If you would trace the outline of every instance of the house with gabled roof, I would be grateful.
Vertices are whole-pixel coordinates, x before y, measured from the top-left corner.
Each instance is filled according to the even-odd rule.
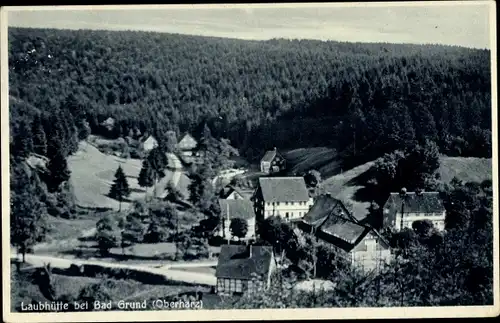
[[[177,144],[176,147],[179,153],[179,157],[186,163],[190,164],[191,163],[196,163],[202,160],[195,155],[198,155],[196,150],[198,146],[198,142],[189,133],[185,133],[180,136],[180,139]]]
[[[313,203],[313,199],[310,197],[303,177],[259,177],[258,186],[252,198],[254,205],[257,221],[263,220],[271,216],[279,216],[288,221],[294,221],[302,218],[309,210]]]
[[[216,293],[221,296],[242,295],[246,293],[252,295],[268,288],[271,281],[271,273],[276,269],[272,247],[268,246],[242,245],[223,245],[219,256],[215,275],[217,279]]]
[[[261,172],[268,174],[277,173],[283,171],[286,167],[286,161],[284,157],[279,153],[276,147],[272,150],[267,151],[263,157],[260,162],[260,168]]]
[[[197,147],[198,146],[198,142],[188,133],[184,133],[180,138],[182,138],[178,141],[177,145],[177,149],[184,153],[183,154],[191,156],[193,152]]]
[[[239,188],[234,186],[230,184],[228,184],[220,190],[219,194],[219,198],[228,200],[239,199],[243,199],[248,200],[252,197],[253,191],[253,190]]]
[[[373,228],[367,225],[363,225],[357,220],[340,200],[334,198],[328,194],[317,196],[314,204],[311,209],[302,219],[297,226],[305,232],[311,234],[343,251],[343,255],[354,265],[360,267],[365,270],[372,270],[377,268],[381,263],[389,261],[391,257],[390,247],[387,241]]]
[[[246,199],[219,199],[219,204],[221,212],[219,231],[219,236],[226,238],[231,238],[232,234],[230,230],[230,226],[232,219],[239,218],[247,222],[248,229],[246,237],[243,239],[250,239],[255,238],[255,214],[252,202]]]
[[[384,227],[393,227],[397,230],[401,230],[401,216],[403,219],[403,228],[412,228],[413,222],[421,220],[427,220],[431,222],[435,228],[441,231],[445,229],[445,225],[446,211],[442,200],[438,192],[405,192],[404,194],[398,193],[391,193],[383,208],[383,223]]]
[[[140,144],[143,151],[148,152],[157,147],[158,147],[158,143],[156,139],[151,135],[149,135],[149,136],[141,138],[141,142]]]

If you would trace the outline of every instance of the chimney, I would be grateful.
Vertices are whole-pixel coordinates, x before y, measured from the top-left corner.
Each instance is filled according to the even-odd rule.
[[[251,243],[248,247],[249,253],[249,258],[252,258],[253,252]]]

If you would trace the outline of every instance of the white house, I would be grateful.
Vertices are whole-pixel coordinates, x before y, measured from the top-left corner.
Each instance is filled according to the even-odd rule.
[[[272,247],[268,246],[222,245],[219,257],[215,275],[217,279],[216,293],[221,296],[241,295],[246,294],[254,295],[259,292],[268,288],[271,281],[271,274],[276,269],[275,265]]]
[[[384,226],[392,226],[397,230],[401,230],[401,218],[403,214],[403,228],[412,228],[413,222],[420,220],[427,220],[431,222],[435,228],[441,231],[445,230],[445,223],[446,211],[438,192],[406,192],[405,194],[397,193],[391,193],[383,208],[384,216]]]
[[[146,139],[142,141],[141,145],[143,150],[146,152],[148,152],[157,147],[158,147],[158,143],[156,139],[151,135],[146,138]]]
[[[379,269],[384,263],[389,263],[392,256],[389,244],[384,238],[382,238],[378,232],[373,229],[349,252],[350,259],[352,264],[359,267],[363,270],[367,271]]]
[[[242,239],[250,239],[255,237],[255,214],[251,200],[243,199],[220,199],[219,204],[221,212],[221,219],[218,233],[221,237],[228,238],[232,238],[232,234],[230,228],[231,221],[236,218],[239,218],[247,222],[248,230],[246,236]]]
[[[197,148],[198,143],[189,133],[185,133],[178,142],[177,144],[177,148],[181,153],[184,156],[191,156],[193,155],[193,151]]]
[[[291,221],[301,219],[309,210],[313,203],[313,199],[310,197],[303,177],[260,177],[258,187],[253,197],[254,207],[257,218],[262,220],[272,216],[278,216]]]
[[[274,150],[267,151],[263,157],[260,162],[260,168],[261,172],[268,174],[275,173],[282,171],[286,168],[286,161],[282,155],[278,152],[276,148],[272,149]]]

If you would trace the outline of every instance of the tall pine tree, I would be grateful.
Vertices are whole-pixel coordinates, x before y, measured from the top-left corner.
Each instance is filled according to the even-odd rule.
[[[39,115],[36,115],[34,119],[32,124],[33,144],[34,152],[43,156],[47,155],[47,141],[45,132]]]
[[[25,121],[22,121],[17,132],[14,137],[11,154],[20,158],[24,158],[28,157],[31,152],[33,152],[33,142],[31,129]]]
[[[109,195],[110,197],[118,200],[119,202],[119,211],[121,211],[121,204],[124,198],[128,197],[130,195],[131,191],[128,184],[126,177],[121,166],[121,164],[117,169],[115,175],[115,179],[110,189]]]
[[[47,169],[49,173],[47,179],[47,186],[50,192],[54,192],[58,190],[61,184],[66,181],[70,179],[70,171],[68,168],[67,161],[65,156],[60,142],[58,138],[55,137],[50,140],[48,147],[48,152],[50,160],[47,165]]]

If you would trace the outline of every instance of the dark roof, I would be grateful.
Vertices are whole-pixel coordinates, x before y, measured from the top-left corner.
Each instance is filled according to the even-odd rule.
[[[259,177],[259,183],[264,201],[269,202],[288,202],[309,201],[309,194],[303,177]]]
[[[315,200],[313,205],[303,218],[303,221],[315,227],[317,227],[322,224],[326,219],[332,210],[340,201],[328,195],[319,195]]]
[[[356,223],[339,216],[333,215],[327,218],[325,222],[321,225],[320,230],[326,233],[337,237],[343,240],[352,244],[355,244],[364,234],[368,232],[366,227]]]
[[[237,199],[233,200],[219,199],[219,203],[221,211],[221,217],[226,218],[228,217],[227,212],[229,207],[229,217],[230,219],[234,218],[238,218],[247,219],[255,218],[255,214],[252,202],[249,200]]]
[[[327,194],[316,197],[314,204],[307,214],[302,219],[303,225],[299,226],[305,230],[310,230],[312,226],[315,230],[315,234],[320,238],[335,245],[340,248],[346,251],[352,250],[372,229],[360,223],[351,215],[349,211],[341,201],[332,197],[333,196]]]
[[[271,162],[275,157],[277,153],[277,150],[273,149],[275,150],[271,150],[267,151],[261,160],[261,162]]]
[[[406,193],[404,208],[404,212],[419,213],[442,213],[445,209],[442,201],[440,197],[438,192],[423,192],[419,194],[412,192]],[[384,206],[384,209],[389,209],[389,212],[401,212],[402,199],[399,193],[391,193],[387,201]]]
[[[252,272],[262,276],[267,276],[269,273],[273,259],[272,251],[272,247],[266,246],[225,245],[222,245],[220,253],[215,276],[218,277],[238,279],[243,279],[247,280],[252,278]]]

